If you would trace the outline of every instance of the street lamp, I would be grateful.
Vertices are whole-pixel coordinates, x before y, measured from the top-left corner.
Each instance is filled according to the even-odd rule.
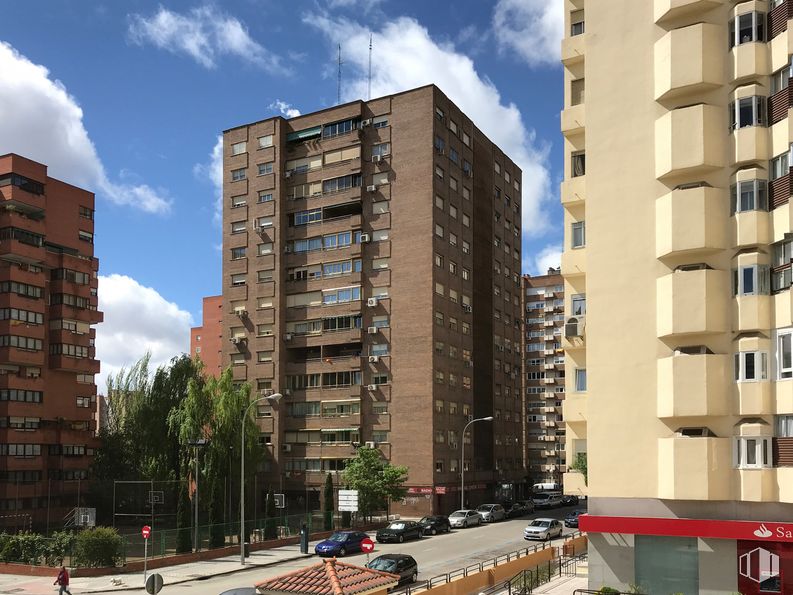
[[[199,472],[198,451],[199,447],[203,447],[208,444],[208,440],[203,438],[195,440],[188,442],[189,446],[195,447],[196,466],[195,485],[195,516],[194,539],[194,550],[196,553],[199,549]]]
[[[461,457],[460,461],[461,479],[461,509],[465,509],[464,486],[464,458],[465,436],[468,427],[474,423],[483,421],[492,422],[494,417],[490,416],[481,418],[473,419],[466,424],[462,433],[461,440]]]
[[[266,400],[273,404],[277,403],[283,396],[280,392],[260,397],[249,403],[244,412],[241,419],[241,460],[240,491],[240,559],[241,565],[245,565],[244,544],[244,518],[245,514],[244,499],[245,495],[244,482],[244,476],[245,430],[245,424],[250,408],[255,404],[261,401]]]

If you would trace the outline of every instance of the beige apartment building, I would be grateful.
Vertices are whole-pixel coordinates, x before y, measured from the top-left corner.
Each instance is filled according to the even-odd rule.
[[[567,461],[586,452],[588,475],[566,473],[566,491],[589,495],[589,514],[580,524],[590,537],[590,587],[639,585],[648,593],[793,593],[793,393],[791,263],[792,220],[790,170],[791,130],[789,82],[793,37],[788,0],[738,2],[713,0],[565,0],[566,36],[562,44],[566,103],[561,119],[565,143],[565,177],[560,194],[565,213],[565,249],[561,266],[565,281],[567,326],[576,325],[579,331],[565,334]],[[575,296],[586,296],[585,316],[573,312]]]
[[[565,318],[564,283],[559,269],[550,268],[545,275],[523,275],[524,323],[523,349],[526,413],[524,418],[527,468],[530,484],[553,483],[561,485],[566,463],[565,442],[565,429],[562,416],[562,409],[565,391],[565,360],[562,344]]]
[[[356,101],[287,120],[278,116],[224,132],[223,368],[231,364],[235,381],[250,383],[257,398],[275,391],[285,396],[274,405],[264,400],[258,411],[261,443],[268,452],[257,481],[259,499],[268,486],[287,494],[288,508],[315,506],[328,472],[336,478],[359,447],[377,448],[388,461],[409,466],[408,497],[391,507],[409,515],[451,511],[459,507],[461,467],[465,469],[466,499],[472,504],[525,495],[521,434],[520,348],[521,172],[436,86],[429,86],[369,101]],[[495,421],[474,423],[464,439],[461,433],[469,420],[497,414]]]

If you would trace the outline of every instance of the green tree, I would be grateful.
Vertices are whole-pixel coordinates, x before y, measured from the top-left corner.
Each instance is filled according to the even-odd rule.
[[[407,466],[394,466],[384,459],[378,449],[363,447],[358,449],[356,457],[347,461],[343,476],[343,480],[350,488],[358,491],[359,512],[367,518],[376,510],[386,508],[389,501],[403,498],[407,491],[404,484],[407,479],[408,470]]]
[[[327,532],[333,529],[334,511],[334,488],[332,476],[328,472],[324,486],[323,506],[324,514],[324,528]]]
[[[583,474],[585,483],[585,485],[588,485],[587,453],[577,453],[574,461],[570,468],[573,471],[577,471]]]
[[[192,551],[191,527],[191,509],[187,481],[181,481],[179,489],[177,512],[177,534],[176,553],[186,553]]]
[[[265,539],[275,539],[278,537],[277,530],[277,512],[274,495],[272,489],[267,492],[265,507],[265,529],[264,533]]]

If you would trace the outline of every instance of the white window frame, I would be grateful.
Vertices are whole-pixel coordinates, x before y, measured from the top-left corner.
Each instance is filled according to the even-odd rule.
[[[582,248],[586,246],[585,229],[585,221],[580,221],[576,222],[571,222],[571,249],[577,249]],[[576,232],[580,229],[580,243],[576,244]]]
[[[770,295],[770,268],[768,265],[754,264],[739,267],[733,270],[733,296],[740,296]],[[745,274],[747,270],[751,270],[751,282],[752,286],[751,290],[747,290]]]
[[[737,382],[755,382],[768,380],[768,353],[764,351],[741,351],[734,354],[734,380]],[[746,376],[747,368],[746,362],[749,355],[753,357],[755,363],[754,368],[754,377],[749,378]],[[756,364],[759,360],[759,366]]]
[[[775,360],[777,373],[776,373],[777,380],[786,380],[793,379],[793,328],[777,331]],[[789,355],[787,365],[783,365],[783,351],[786,343],[787,349]]]
[[[767,436],[741,436],[733,438],[733,464],[735,468],[742,469],[756,469],[769,468],[773,467],[772,438]],[[750,452],[753,456],[754,462],[750,463],[748,460]]]
[[[575,371],[574,383],[574,388],[575,392],[587,392],[587,379],[586,368],[576,368]]]

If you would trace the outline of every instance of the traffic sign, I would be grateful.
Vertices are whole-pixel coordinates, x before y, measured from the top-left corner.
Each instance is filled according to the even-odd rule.
[[[160,592],[163,586],[163,579],[161,575],[157,573],[148,576],[145,585],[145,589],[147,593],[151,595],[155,595]]]
[[[356,512],[358,511],[358,490],[339,490],[338,495],[338,507],[339,511]]]
[[[368,554],[374,550],[374,543],[371,539],[367,537],[362,540],[360,545],[361,547],[361,551]]]
[[[283,494],[273,494],[276,509],[277,508],[281,508],[281,509],[285,508],[285,495]]]
[[[147,540],[150,536],[151,530],[150,526],[146,525],[147,526],[143,526],[141,531],[142,537]]]

